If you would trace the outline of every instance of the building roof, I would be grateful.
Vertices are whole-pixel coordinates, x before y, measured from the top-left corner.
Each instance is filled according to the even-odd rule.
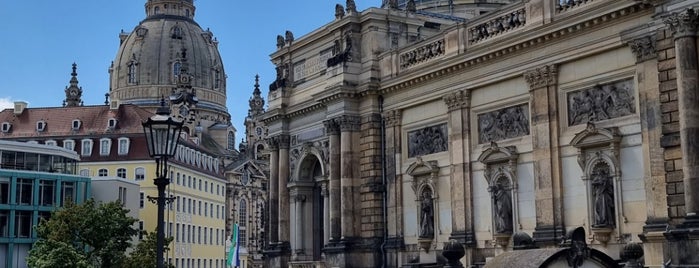
[[[116,109],[112,109],[108,106],[104,105],[91,106],[59,107],[26,108],[16,113],[14,109],[6,109],[0,112],[0,123],[11,123],[10,131],[0,133],[0,138],[9,139],[26,139],[46,137],[91,136],[110,134],[118,135],[139,133],[143,133],[142,122],[153,114],[137,106],[136,105],[121,105]],[[36,130],[39,121],[45,122],[45,129],[41,131]],[[115,127],[109,128],[109,119],[116,119]],[[77,129],[73,128],[73,120],[79,120],[80,125]]]

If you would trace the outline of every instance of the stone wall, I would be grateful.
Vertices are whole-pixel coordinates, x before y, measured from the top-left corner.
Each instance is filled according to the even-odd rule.
[[[680,145],[679,120],[678,99],[674,39],[670,29],[658,29],[656,35],[657,42],[656,47],[658,58],[659,85],[662,119],[662,132],[661,145],[664,149],[664,153],[663,157],[666,174],[668,213],[669,216],[675,223],[685,216],[683,175],[682,170],[682,155]]]

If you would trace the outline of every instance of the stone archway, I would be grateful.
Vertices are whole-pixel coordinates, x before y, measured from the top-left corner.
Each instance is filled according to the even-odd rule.
[[[293,260],[300,261],[311,261],[320,260],[323,247],[328,242],[328,206],[326,180],[325,174],[321,160],[315,154],[307,153],[302,156],[297,167],[296,178],[289,185],[291,196],[291,211],[292,255]]]

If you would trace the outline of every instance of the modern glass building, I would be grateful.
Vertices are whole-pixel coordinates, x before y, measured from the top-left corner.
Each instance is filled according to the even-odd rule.
[[[0,267],[26,267],[26,256],[32,245],[36,240],[36,233],[33,227],[38,224],[41,218],[48,218],[53,211],[69,202],[81,203],[90,197],[90,178],[76,175],[77,163],[81,158],[73,151],[56,146],[0,140]]]

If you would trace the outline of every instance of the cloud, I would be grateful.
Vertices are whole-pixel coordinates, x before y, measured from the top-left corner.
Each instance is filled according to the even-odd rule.
[[[9,97],[3,97],[5,98],[0,98],[0,111],[4,110],[5,109],[13,109],[14,107],[14,101]]]

